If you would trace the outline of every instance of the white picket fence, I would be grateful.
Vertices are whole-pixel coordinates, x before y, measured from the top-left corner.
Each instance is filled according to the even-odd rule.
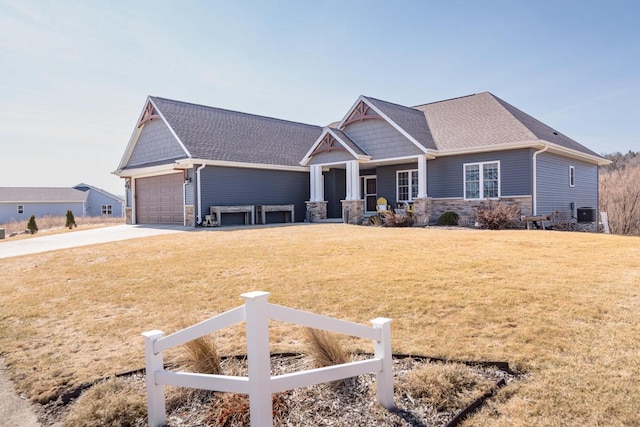
[[[377,401],[387,408],[392,408],[394,404],[390,319],[378,318],[371,321],[373,327],[366,326],[272,304],[267,301],[270,293],[258,291],[242,294],[246,304],[165,337],[162,331],[154,330],[143,333],[145,344],[146,377],[149,426],[158,427],[166,424],[166,415],[164,385],[168,385],[235,393],[248,394],[250,402],[250,420],[253,427],[273,427],[272,410],[272,394],[283,391],[352,377],[372,372],[376,372],[377,392]],[[374,358],[327,367],[274,376],[270,373],[269,319],[374,340]],[[243,321],[246,322],[248,377],[243,377],[182,372],[169,372],[164,370],[163,351]]]

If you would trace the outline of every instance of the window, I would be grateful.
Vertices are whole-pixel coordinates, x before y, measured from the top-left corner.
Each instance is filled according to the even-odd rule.
[[[23,214],[24,212],[24,205],[18,205],[17,208],[17,213],[19,214]]]
[[[574,187],[575,185],[575,167],[573,166],[569,166],[569,185],[570,187]]]
[[[496,198],[500,197],[500,164],[498,160],[491,162],[487,162],[464,164],[464,199],[483,199]]]
[[[407,170],[405,171],[397,171],[397,202],[411,202],[418,194],[418,170]]]
[[[112,215],[112,205],[102,205],[102,215]]]

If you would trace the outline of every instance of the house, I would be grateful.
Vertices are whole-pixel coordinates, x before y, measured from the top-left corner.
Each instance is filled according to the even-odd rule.
[[[126,179],[127,195],[127,221],[133,223],[173,223],[193,226],[202,222],[212,206],[294,204],[297,222],[307,218],[314,221],[330,218],[348,218],[349,222],[358,224],[376,211],[376,198],[383,196],[392,204],[411,203],[419,224],[434,223],[443,212],[454,211],[472,220],[475,208],[483,201],[496,200],[519,205],[522,215],[546,215],[558,211],[567,218],[576,216],[578,207],[598,208],[598,166],[609,163],[601,156],[488,92],[409,107],[361,95],[339,121],[324,127],[315,126],[153,97],[148,97],[118,169],[113,173]],[[243,217],[239,216],[224,223],[241,222]]]
[[[97,188],[84,184],[80,184],[72,188],[60,187],[0,187],[0,223],[6,223],[12,221],[27,221],[33,214],[37,217],[51,216],[62,217],[66,215],[67,210],[71,210],[76,217],[107,215],[105,216],[123,217],[123,201],[118,197]]]

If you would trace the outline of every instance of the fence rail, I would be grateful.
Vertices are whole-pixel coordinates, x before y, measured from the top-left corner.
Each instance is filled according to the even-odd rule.
[[[386,409],[394,406],[390,319],[378,318],[372,320],[373,327],[366,326],[268,303],[269,293],[256,291],[242,294],[246,304],[167,336],[162,331],[154,330],[141,334],[145,339],[145,351],[148,415],[149,425],[154,427],[166,424],[166,412],[164,386],[169,385],[217,391],[249,394],[251,425],[255,427],[269,427],[273,425],[272,394],[290,389],[339,380],[372,372],[376,372],[377,392],[376,398]],[[374,340],[374,355],[371,359],[275,376],[271,376],[268,326],[269,320],[276,320],[367,339]],[[180,372],[169,372],[164,370],[163,351],[243,321],[246,322],[248,377],[243,377]]]

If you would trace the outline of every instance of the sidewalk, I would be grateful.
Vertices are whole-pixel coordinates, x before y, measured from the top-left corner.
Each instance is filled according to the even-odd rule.
[[[20,397],[16,394],[12,383],[9,379],[2,361],[0,359],[0,425],[16,427],[36,427],[41,425],[38,421],[30,403]]]

